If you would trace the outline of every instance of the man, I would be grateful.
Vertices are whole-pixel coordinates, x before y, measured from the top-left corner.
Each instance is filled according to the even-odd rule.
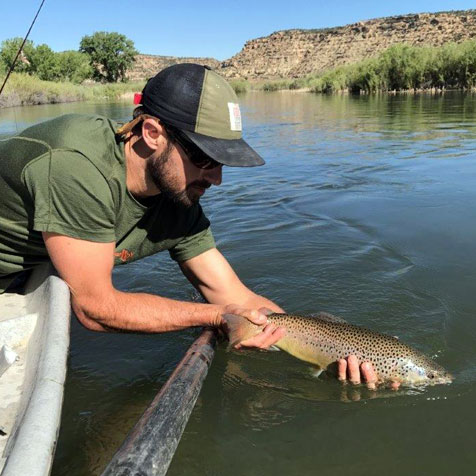
[[[134,119],[118,130],[113,121],[97,116],[66,115],[31,127],[16,137],[0,142],[0,189],[2,193],[0,213],[0,292],[5,291],[17,275],[49,259],[71,290],[72,306],[80,322],[88,329],[98,331],[164,332],[195,326],[223,326],[223,313],[236,313],[264,327],[261,334],[240,344],[249,347],[267,348],[283,336],[286,330],[267,323],[265,309],[284,312],[279,306],[244,286],[222,254],[216,249],[209,225],[198,201],[210,185],[221,185],[223,166],[258,166],[265,162],[241,137],[241,117],[236,95],[226,81],[208,68],[193,64],[181,64],[164,69],[147,83]],[[111,277],[113,266],[138,259],[167,249],[189,280],[205,298],[207,304],[176,301],[151,294],[120,292],[113,287]],[[349,376],[352,381],[360,381],[359,363],[353,357],[349,362]],[[346,360],[339,367],[342,380],[346,377]],[[366,374],[371,383],[375,376],[370,369]]]

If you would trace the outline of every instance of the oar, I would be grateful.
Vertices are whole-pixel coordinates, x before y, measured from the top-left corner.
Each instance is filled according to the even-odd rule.
[[[216,337],[215,331],[207,328],[196,341],[190,347],[165,384],[129,434],[104,471],[101,476],[131,476],[136,475],[159,476],[165,475],[167,471],[201,389],[215,353]]]

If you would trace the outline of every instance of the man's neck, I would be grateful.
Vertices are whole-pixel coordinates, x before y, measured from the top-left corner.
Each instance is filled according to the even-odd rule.
[[[127,175],[126,173],[126,184],[127,188],[132,195],[139,198],[143,198],[158,195],[160,192],[152,181],[148,176],[147,171],[147,161],[148,155],[144,148],[140,143],[140,138],[133,136],[125,143],[124,149],[125,153]]]

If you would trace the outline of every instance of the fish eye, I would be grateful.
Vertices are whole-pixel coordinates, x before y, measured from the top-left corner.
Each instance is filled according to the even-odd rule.
[[[431,379],[435,378],[434,377],[434,374],[432,373],[431,373],[427,376]]]

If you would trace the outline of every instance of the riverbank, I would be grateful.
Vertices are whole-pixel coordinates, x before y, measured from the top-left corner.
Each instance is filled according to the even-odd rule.
[[[115,83],[105,84],[92,84],[78,85],[68,82],[58,82],[44,81],[27,74],[18,74],[14,73],[10,77],[0,98],[0,108],[30,105],[50,104],[83,101],[118,100],[130,96],[135,92],[141,91],[146,82]],[[4,78],[0,77],[0,81],[3,83]]]
[[[234,79],[229,82],[237,94],[252,90],[272,91],[285,90],[295,90],[326,94],[339,92],[343,93],[364,94],[405,92],[410,93],[428,92],[438,94],[446,90],[476,90],[476,40],[471,40],[459,44],[449,43],[441,47],[413,47],[406,44],[394,45],[376,57],[307,76],[303,78],[279,79],[268,81],[249,81],[245,79]],[[142,90],[145,82],[116,83],[81,85],[44,81],[26,74],[13,74],[8,81],[6,89],[0,97],[0,107],[5,107],[94,100],[118,100],[129,94]]]
[[[476,41],[472,40],[458,44],[450,43],[440,47],[415,47],[405,44],[394,45],[377,56],[373,58],[335,68],[301,78],[288,79],[284,78],[266,81],[249,82],[245,80],[234,80],[241,92],[252,89],[268,91],[287,90],[308,90],[315,93],[333,93],[337,92],[368,93],[404,91],[410,92],[433,91],[437,92],[450,89],[471,90],[476,87]]]

